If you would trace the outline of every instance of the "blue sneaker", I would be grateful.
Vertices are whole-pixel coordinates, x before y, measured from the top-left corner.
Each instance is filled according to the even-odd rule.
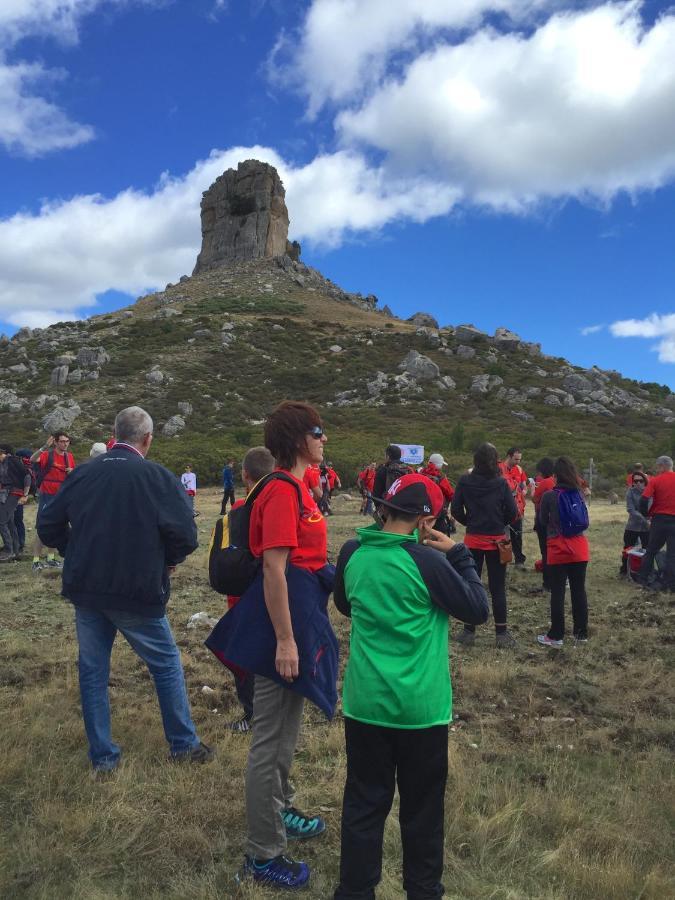
[[[326,828],[325,820],[318,816],[311,818],[298,810],[294,807],[290,807],[281,811],[280,815],[284,824],[287,838],[291,840],[301,840],[313,838],[323,833]]]
[[[237,881],[250,878],[256,882],[286,890],[296,890],[305,887],[309,881],[310,871],[306,863],[295,861],[283,855],[278,856],[270,860],[263,862],[246,855],[241,873],[237,877]]]

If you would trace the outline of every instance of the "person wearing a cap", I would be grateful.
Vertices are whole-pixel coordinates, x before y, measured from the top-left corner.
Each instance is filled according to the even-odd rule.
[[[338,611],[351,618],[350,654],[345,674],[343,692],[347,770],[342,812],[340,881],[333,898],[372,898],[381,876],[384,825],[398,784],[400,799],[399,817],[403,850],[403,886],[410,900],[439,897],[443,895],[444,791],[447,777],[448,725],[452,717],[452,692],[448,661],[449,614],[467,623],[485,623],[489,610],[487,597],[469,550],[432,528],[444,502],[440,486],[416,472],[395,480],[379,504],[381,523],[357,529],[357,538],[343,545],[337,563],[334,597]]]

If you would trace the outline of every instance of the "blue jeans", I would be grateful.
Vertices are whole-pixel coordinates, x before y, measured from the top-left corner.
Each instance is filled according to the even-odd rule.
[[[149,618],[125,611],[111,609],[99,611],[76,607],[75,618],[79,649],[79,678],[83,718],[89,745],[89,757],[95,769],[114,769],[120,759],[121,749],[112,741],[110,707],[108,688],[111,650],[118,630],[146,664],[153,677],[160,707],[165,734],[172,756],[180,756],[189,752],[199,744],[190,710],[180,656],[167,617]]]

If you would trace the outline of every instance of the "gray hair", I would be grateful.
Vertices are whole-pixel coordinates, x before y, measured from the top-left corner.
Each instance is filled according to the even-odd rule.
[[[114,431],[116,440],[136,446],[142,444],[145,435],[153,432],[153,421],[149,414],[139,406],[132,406],[122,410],[117,414],[114,425]]]
[[[673,460],[671,457],[663,455],[656,459],[656,465],[661,466],[668,470],[673,470]]]

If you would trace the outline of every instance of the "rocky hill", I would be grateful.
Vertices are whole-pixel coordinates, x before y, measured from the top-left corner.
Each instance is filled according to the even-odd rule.
[[[149,409],[156,422],[155,456],[176,468],[191,459],[204,480],[216,477],[225,455],[240,457],[247,446],[260,440],[260,424],[269,408],[285,397],[309,399],[321,408],[329,429],[331,455],[347,476],[369,457],[379,457],[386,441],[418,442],[449,455],[458,471],[465,466],[472,443],[490,436],[499,446],[520,443],[530,464],[545,453],[569,452],[582,463],[593,455],[603,474],[616,480],[631,460],[670,450],[675,414],[675,395],[662,386],[625,380],[618,372],[579,368],[562,359],[549,357],[504,327],[489,336],[471,325],[440,325],[425,312],[403,321],[394,317],[373,297],[347,293],[299,260],[300,248],[286,241],[288,220],[279,179],[234,175],[255,190],[247,198],[232,192],[229,172],[206,193],[202,205],[203,247],[196,273],[115,313],[0,337],[0,436],[16,444],[35,446],[45,433],[61,427],[71,431],[82,456],[92,440],[108,437],[116,410],[135,402]],[[227,254],[228,241],[244,249]]]

